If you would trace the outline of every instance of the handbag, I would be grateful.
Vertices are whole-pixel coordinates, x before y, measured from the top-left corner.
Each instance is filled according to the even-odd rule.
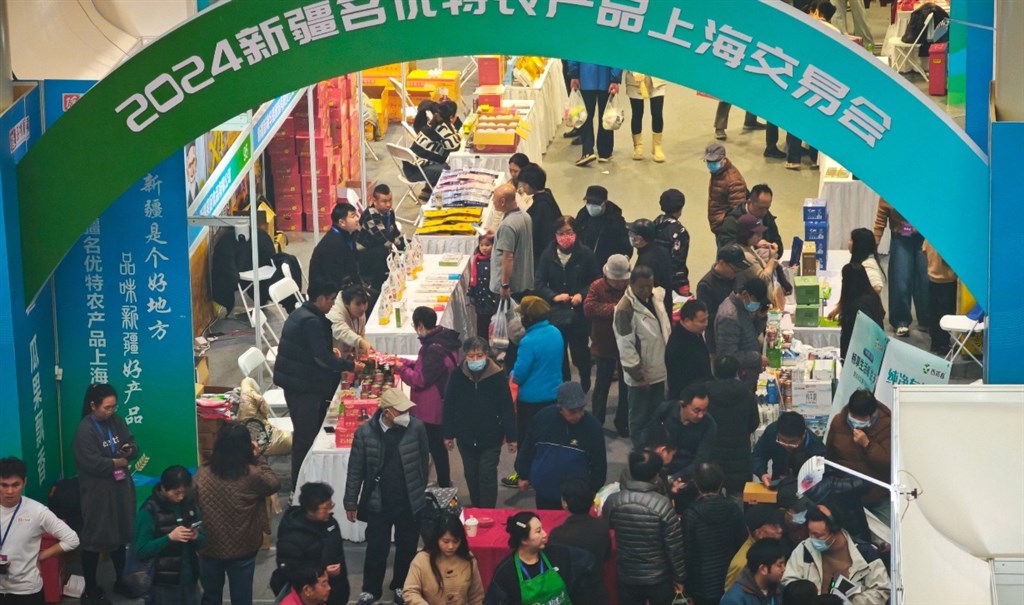
[[[149,592],[154,580],[156,558],[144,560],[139,557],[134,543],[129,545],[121,579],[121,583],[125,586],[127,595],[131,598],[140,598]]]
[[[420,512],[420,532],[425,542],[434,538],[437,529],[446,516],[459,516],[463,510],[459,503],[457,487],[435,487],[425,489],[426,506]]]

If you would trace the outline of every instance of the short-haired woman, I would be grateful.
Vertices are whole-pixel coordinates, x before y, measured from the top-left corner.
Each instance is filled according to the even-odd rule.
[[[343,605],[348,603],[350,592],[343,542],[338,522],[333,515],[335,504],[333,500],[334,489],[326,483],[314,482],[305,484],[301,487],[298,504],[285,511],[277,531],[277,545],[276,568],[270,580],[272,590],[279,595],[291,575],[296,569],[325,567],[331,591],[326,605]]]

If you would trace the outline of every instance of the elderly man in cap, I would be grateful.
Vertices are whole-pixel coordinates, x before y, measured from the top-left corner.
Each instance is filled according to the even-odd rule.
[[[744,514],[744,521],[749,533],[748,539],[744,542],[731,560],[725,580],[724,591],[728,591],[739,578],[747,564],[747,554],[751,546],[757,541],[766,538],[770,539],[781,540],[783,536],[784,513],[777,505],[769,504],[757,504],[747,508]]]
[[[534,286],[534,266],[533,226],[531,216],[520,210],[516,202],[515,189],[512,185],[507,183],[497,187],[492,194],[492,203],[495,210],[504,214],[496,234],[491,256],[490,285],[492,292],[499,294],[502,299],[512,298],[517,301]]]
[[[672,314],[672,294],[673,262],[670,252],[665,248],[655,243],[656,235],[656,230],[653,222],[648,219],[639,219],[627,225],[630,244],[637,250],[636,266],[646,266],[652,269],[654,276],[654,285],[665,290],[664,303],[667,315],[671,320]]]
[[[521,439],[515,465],[518,476],[519,489],[524,490],[532,485],[536,493],[536,507],[540,509],[561,510],[561,487],[564,480],[570,477],[584,477],[595,491],[605,484],[607,469],[607,460],[602,428],[593,415],[586,411],[586,396],[579,382],[566,382],[557,386],[557,406],[548,406],[538,412],[532,419],[525,439]]]
[[[768,363],[758,339],[760,334],[758,327],[765,325],[761,318],[769,305],[767,288],[764,281],[757,277],[753,277],[735,286],[733,293],[720,305],[715,321],[716,355],[730,355],[736,358],[740,366],[740,379],[753,390],[760,372]]]
[[[608,395],[615,371],[619,372],[618,404],[614,422],[617,431],[622,438],[628,436],[628,419],[627,388],[619,359],[619,354],[612,325],[615,307],[622,298],[629,283],[630,273],[629,259],[623,255],[612,255],[603,267],[603,276],[592,283],[584,301],[584,314],[591,322],[591,352],[596,361],[596,376],[592,398],[592,408],[594,416],[603,427],[605,419]]]
[[[696,288],[697,298],[707,304],[708,324],[705,331],[705,340],[710,353],[715,353],[715,340],[714,325],[719,306],[733,291],[737,275],[748,268],[751,264],[746,260],[743,248],[736,244],[729,244],[718,249],[715,265],[701,279]]]
[[[743,176],[727,157],[725,146],[720,143],[712,142],[706,146],[703,158],[710,173],[708,204],[708,217],[710,226],[713,233],[717,234],[729,213],[747,199],[747,188]]]
[[[596,262],[601,265],[607,262],[609,257],[614,254],[621,254],[629,258],[633,253],[630,245],[626,225],[621,208],[608,199],[608,190],[601,186],[594,185],[588,187],[584,199],[584,207],[577,214],[575,228],[577,235],[577,241],[584,244],[594,252]]]
[[[520,341],[516,360],[510,377],[519,387],[516,411],[516,428],[521,444],[534,416],[544,408],[553,406],[556,402],[556,392],[562,381],[562,361],[564,342],[560,331],[548,321],[551,306],[539,296],[524,296],[516,311],[520,316],[525,333]],[[513,474],[502,479],[502,484],[507,487],[516,487],[518,483],[517,475]]]
[[[380,601],[392,535],[394,529],[395,557],[390,588],[395,591],[395,602],[402,602],[402,586],[418,544],[419,526],[415,516],[427,505],[424,494],[427,484],[429,453],[426,429],[422,422],[408,413],[415,405],[400,389],[394,388],[383,393],[379,401],[379,408],[372,418],[357,429],[353,442],[348,468],[344,499],[347,520],[354,522],[358,519],[367,523],[366,534],[367,546],[362,588],[358,603],[368,603]]]

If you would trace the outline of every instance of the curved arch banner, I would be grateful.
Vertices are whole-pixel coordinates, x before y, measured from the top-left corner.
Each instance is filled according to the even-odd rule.
[[[405,60],[488,53],[533,54],[611,65],[659,76],[747,108],[835,158],[896,206],[934,245],[985,305],[988,259],[981,251],[988,234],[988,159],[944,113],[904,79],[844,37],[777,0],[254,0],[225,2],[201,14],[149,45],[96,85],[40,139],[18,166],[25,284],[30,300],[83,231],[136,180],[189,140],[261,102],[336,75]],[[907,158],[924,157],[917,168]]]

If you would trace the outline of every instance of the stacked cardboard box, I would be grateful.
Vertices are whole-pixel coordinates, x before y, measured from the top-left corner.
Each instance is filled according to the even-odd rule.
[[[827,258],[829,227],[826,200],[809,198],[803,204],[803,214],[805,225],[805,240],[816,242],[816,254],[819,268],[827,269]]]
[[[335,448],[350,448],[356,431],[359,427],[373,417],[377,411],[379,400],[375,399],[358,400],[354,399],[343,399],[342,404],[342,410],[335,429]]]
[[[361,129],[361,120],[356,93],[356,77],[343,76],[318,83],[313,96],[313,116],[309,115],[308,104],[302,99],[267,148],[274,185],[275,204],[279,229],[283,231],[312,231],[314,213],[318,216],[319,229],[326,232],[331,226],[330,214],[337,200],[338,186],[350,186],[360,179],[359,149]],[[313,147],[311,156],[309,126],[311,120],[313,127]],[[315,186],[312,177],[314,157],[317,175]],[[314,186],[317,194],[316,208],[313,202]]]

